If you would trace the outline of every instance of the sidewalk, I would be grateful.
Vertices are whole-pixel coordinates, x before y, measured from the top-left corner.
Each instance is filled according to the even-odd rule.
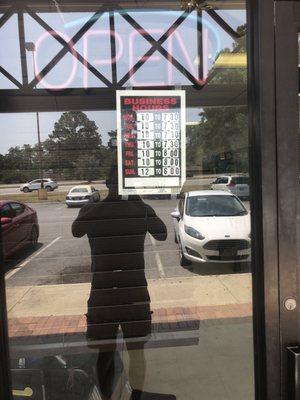
[[[152,321],[152,332],[147,343],[142,345],[146,366],[145,380],[142,389],[150,392],[175,394],[178,400],[220,399],[225,400],[253,399],[253,365],[251,282],[251,274],[236,274],[235,275],[201,276],[154,280],[147,281],[151,297]],[[89,284],[7,287],[10,345],[10,354],[12,358],[35,357],[40,360],[44,357],[63,355],[74,358],[74,363],[82,354],[97,355],[100,350],[107,351],[110,341],[100,341],[95,348],[87,347],[85,311],[90,288]],[[130,342],[126,341],[126,349],[121,337],[119,345],[127,375],[131,377],[132,386],[138,388],[140,383],[144,378],[144,369],[140,368],[139,357],[141,347],[138,338],[131,338]],[[136,363],[130,363],[136,354]],[[127,351],[131,350],[131,359]],[[89,362],[94,362],[92,357]]]
[[[212,276],[195,276],[187,278],[178,278],[154,280],[149,280],[148,285],[150,294],[153,324],[159,324],[158,330],[163,331],[170,328],[176,330],[189,329],[188,321],[195,321],[217,319],[250,317],[252,312],[251,297],[251,274],[236,274],[234,275]],[[85,314],[87,310],[87,301],[89,296],[90,284],[63,284],[59,285],[7,287],[7,302],[10,337],[18,337],[42,335],[82,333],[86,330]]]

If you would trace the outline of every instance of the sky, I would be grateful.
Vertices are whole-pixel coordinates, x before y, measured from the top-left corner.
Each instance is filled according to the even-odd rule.
[[[111,80],[109,20],[108,15],[104,14],[76,45],[76,50],[87,58],[106,79]],[[122,78],[131,66],[135,64],[150,47],[149,43],[125,21],[121,15],[115,16],[117,55],[117,69],[118,79]],[[0,114],[0,127],[1,131],[0,154],[5,154],[10,147],[26,144],[35,144],[37,140],[36,117],[35,113],[21,113],[17,114]],[[38,84],[38,88],[49,87],[60,87],[64,85],[68,87],[104,87],[105,85],[92,74],[69,53],[68,53],[47,76],[45,80]],[[194,12],[162,46],[168,51],[194,75],[197,73],[198,53],[196,29],[197,23],[196,14]],[[146,85],[151,86],[160,84],[185,85],[191,83],[180,72],[169,64],[167,60],[155,52],[139,71],[124,85],[131,86]],[[17,18],[14,14],[0,29],[0,41],[7,44],[0,47],[0,65],[13,74],[16,79],[21,81],[20,55],[18,37]],[[55,56],[62,46],[28,15],[25,15],[25,40],[36,44],[36,66],[38,72]],[[233,39],[218,26],[205,12],[203,18],[203,24],[206,47],[204,60],[207,71],[211,68],[218,52],[224,48],[233,48]],[[131,11],[131,16],[157,40],[168,29],[181,13],[177,12],[137,12]],[[57,14],[45,13],[39,15],[66,40],[74,35],[90,17],[91,13],[71,13]],[[95,121],[102,136],[104,145],[107,141],[107,132],[116,129],[116,111],[94,111],[86,113],[90,119]],[[53,129],[54,123],[60,118],[61,112],[40,113],[41,139],[46,139]],[[246,13],[240,10],[223,10],[218,12],[234,29],[245,23]],[[29,80],[34,78],[32,53],[26,52]],[[0,72],[0,89],[11,89],[15,87]],[[194,121],[198,119],[199,109],[187,109],[187,121]]]

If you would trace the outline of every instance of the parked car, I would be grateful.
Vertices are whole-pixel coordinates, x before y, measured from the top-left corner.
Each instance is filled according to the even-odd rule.
[[[81,186],[76,186],[71,189],[66,197],[66,204],[68,207],[75,206],[82,206],[85,204],[93,202],[99,202],[100,200],[100,195],[99,191],[92,186],[90,185],[79,185]]]
[[[42,180],[41,179],[37,179],[21,185],[20,187],[20,191],[22,191],[26,193],[29,192],[40,189]],[[48,191],[52,191],[59,187],[58,186],[57,182],[56,182],[49,178],[45,178],[47,179],[43,179],[43,184],[44,188]]]
[[[231,192],[240,198],[248,198],[250,194],[250,181],[248,176],[234,175],[236,176],[221,176],[217,178],[213,183],[212,181],[211,188],[213,190],[226,190]]]
[[[7,258],[25,246],[30,244],[34,247],[37,243],[39,235],[39,225],[36,211],[27,205],[16,201],[0,201],[0,220],[2,228],[2,234],[4,257]]]
[[[176,209],[170,214],[174,219],[175,241],[179,245],[180,255],[180,264],[184,266],[189,264],[193,261],[199,263],[212,262],[235,263],[235,270],[240,269],[241,265],[240,263],[250,261],[250,250],[251,246],[250,231],[250,218],[248,212],[238,197],[226,191],[216,191],[204,190],[185,193],[181,198]]]

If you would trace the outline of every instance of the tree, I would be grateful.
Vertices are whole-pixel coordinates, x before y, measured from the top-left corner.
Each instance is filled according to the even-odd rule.
[[[199,124],[194,126],[187,126],[187,168],[190,169],[195,166],[213,173],[236,172],[246,172],[248,159],[247,155],[248,137],[248,115],[246,106],[233,106],[231,107],[204,107],[199,115]],[[208,161],[216,165],[204,168],[203,163],[207,163]],[[243,159],[240,158],[243,153]],[[221,161],[222,157],[225,160]]]
[[[6,183],[22,182],[30,180],[36,178],[38,173],[37,154],[36,150],[28,144],[24,144],[22,147],[16,146],[9,149],[7,153],[2,157],[1,176],[1,180]]]
[[[90,180],[99,178],[103,149],[101,137],[95,122],[90,120],[85,113],[78,111],[64,112],[54,126],[54,130],[47,140],[43,142],[45,153],[44,157],[45,165],[48,169],[58,170],[64,174],[67,179],[83,179]]]

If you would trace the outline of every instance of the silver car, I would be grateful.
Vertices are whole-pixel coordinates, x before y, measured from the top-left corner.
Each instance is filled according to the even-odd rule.
[[[245,198],[245,199],[249,198],[250,192],[250,181],[248,176],[244,175],[234,175],[230,176],[221,176],[217,178],[213,183],[212,181],[211,188],[213,190],[224,190],[229,191],[235,195],[240,198]]]
[[[21,185],[20,187],[20,191],[22,191],[25,193],[31,192],[35,190],[37,190],[41,188],[41,184],[42,180],[41,179],[37,179]],[[56,182],[49,178],[45,178],[47,179],[43,179],[43,187],[48,191],[52,191],[59,187],[58,186],[57,182]]]
[[[88,203],[95,202],[99,202],[100,200],[100,195],[99,191],[92,186],[90,185],[78,185],[80,186],[76,186],[71,189],[66,197],[66,204],[68,207],[77,206],[82,206]]]

